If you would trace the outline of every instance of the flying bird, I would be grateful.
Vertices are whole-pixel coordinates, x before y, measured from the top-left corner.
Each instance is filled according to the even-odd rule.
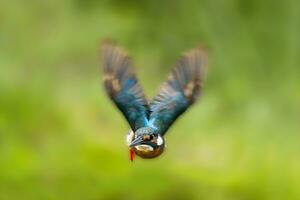
[[[131,162],[135,154],[143,158],[153,158],[162,154],[165,148],[166,141],[164,137],[167,131],[177,118],[187,110],[197,99],[202,90],[204,77],[207,70],[207,52],[201,47],[197,47],[184,53],[175,66],[167,79],[163,84],[157,95],[149,102],[146,98],[143,90],[136,77],[132,61],[127,52],[121,47],[112,42],[105,41],[102,45],[102,49],[103,80],[105,89],[107,94],[124,116],[129,124],[131,129],[127,135],[127,142],[129,149]]]

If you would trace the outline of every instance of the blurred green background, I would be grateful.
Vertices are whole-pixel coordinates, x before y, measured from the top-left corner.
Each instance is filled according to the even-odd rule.
[[[294,0],[279,1],[269,0],[189,0],[185,1],[173,0],[158,1],[154,0],[22,0],[1,0],[0,5],[0,199],[46,199],[73,199],[99,200],[104,199],[231,199],[300,199],[300,147],[299,143],[300,123],[300,54],[300,1]],[[200,43],[205,44],[210,50],[210,66],[203,97],[170,130],[167,135],[168,148],[161,157],[151,160],[136,159],[132,164],[129,160],[125,139],[129,126],[104,93],[101,83],[99,44],[103,38],[111,38],[127,48],[134,59],[138,76],[149,98],[153,96],[182,52]]]

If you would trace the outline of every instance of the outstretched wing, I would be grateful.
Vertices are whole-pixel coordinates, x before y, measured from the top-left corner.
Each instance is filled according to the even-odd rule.
[[[159,93],[153,100],[150,105],[150,122],[153,126],[157,128],[159,134],[164,135],[165,133],[172,124],[188,107],[194,103],[201,91],[203,83],[204,76],[207,68],[207,55],[205,51],[201,48],[196,48],[191,50],[184,54],[175,67],[165,83],[163,85]]]
[[[127,53],[121,48],[110,42],[105,42],[102,46],[102,59],[104,70],[104,75],[103,79],[105,88],[108,95],[113,101],[126,118],[130,125],[132,130],[135,131],[141,127],[145,126],[148,118],[148,103],[145,97],[143,90],[138,82],[133,70],[132,62]]]

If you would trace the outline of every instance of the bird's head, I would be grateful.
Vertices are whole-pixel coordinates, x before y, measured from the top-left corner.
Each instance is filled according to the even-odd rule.
[[[145,127],[138,129],[135,133],[131,130],[128,135],[127,140],[131,153],[132,154],[133,152],[139,156],[143,158],[153,158],[158,156],[163,152],[165,145],[165,141],[163,137],[157,133],[156,134],[155,129],[154,129],[150,127]],[[133,155],[131,155],[131,160],[133,160]]]

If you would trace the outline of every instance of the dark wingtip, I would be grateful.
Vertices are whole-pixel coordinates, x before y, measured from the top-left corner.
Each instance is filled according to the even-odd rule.
[[[202,43],[198,43],[195,48],[200,50],[207,54],[210,52],[210,48],[206,45]]]
[[[111,39],[107,38],[108,39],[104,39],[100,41],[100,48],[101,54],[103,57],[103,55],[105,51],[106,50],[117,45],[116,42]]]
[[[105,38],[107,39],[103,39],[100,43],[102,57],[106,50],[107,51],[117,51],[118,53],[119,54],[123,54],[124,57],[130,58],[130,56],[128,54],[127,50],[125,49],[116,42],[113,40],[109,38]]]
[[[104,38],[106,39],[102,39],[100,42],[101,47],[102,46],[111,45],[116,45],[116,43],[113,39],[109,38]]]
[[[189,55],[195,55],[195,54],[202,57],[203,58],[207,59],[209,54],[209,49],[205,46],[203,44],[199,44],[197,45],[193,48],[188,51],[187,50],[184,54],[184,56]]]
[[[197,46],[192,49],[188,51],[183,55],[188,57],[193,56],[200,58],[202,61],[202,66],[201,70],[203,74],[202,75],[205,79],[208,70],[209,62],[209,58],[208,60],[209,54],[209,48],[205,45],[203,43],[199,43]]]

